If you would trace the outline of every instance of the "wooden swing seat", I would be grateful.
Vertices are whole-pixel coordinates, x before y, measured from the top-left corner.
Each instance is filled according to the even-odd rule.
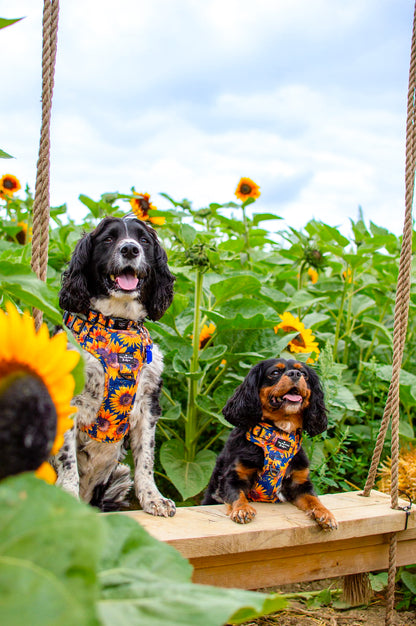
[[[175,547],[194,567],[193,582],[218,586],[252,589],[385,569],[389,567],[389,533],[398,532],[397,566],[416,564],[416,508],[412,507],[406,524],[405,511],[391,509],[390,496],[373,490],[368,498],[356,491],[320,496],[323,503],[334,513],[339,525],[338,530],[326,532],[293,505],[286,503],[255,503],[257,517],[246,526],[234,523],[225,515],[225,505],[179,507],[174,518],[153,517],[141,511],[130,511],[123,513],[137,521],[154,537]],[[399,506],[406,506],[408,502],[400,501]]]

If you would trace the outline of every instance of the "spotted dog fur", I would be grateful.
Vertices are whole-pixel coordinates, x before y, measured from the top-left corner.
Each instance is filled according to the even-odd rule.
[[[85,368],[85,388],[72,402],[77,408],[75,429],[67,433],[64,446],[53,461],[58,473],[58,482],[63,488],[104,511],[117,510],[124,507],[127,494],[133,484],[142,509],[153,515],[170,516],[175,515],[175,504],[169,499],[163,497],[155,485],[153,468],[156,424],[161,412],[159,402],[163,361],[160,349],[154,344],[152,362],[143,364],[135,399],[130,415],[129,442],[134,462],[134,482],[131,478],[129,467],[121,462],[125,455],[125,440],[111,443],[103,443],[90,438],[80,427],[91,425],[95,420],[104,394],[104,374],[100,361],[84,350]],[[172,301],[174,278],[168,268],[166,254],[159,244],[155,231],[145,223],[130,216],[124,218],[105,218],[92,233],[86,235],[78,242],[68,268],[63,274],[60,304],[62,309],[82,316],[92,309],[107,317],[120,318],[142,322],[147,317],[155,321],[161,317]],[[124,275],[130,276],[130,285],[118,278]]]

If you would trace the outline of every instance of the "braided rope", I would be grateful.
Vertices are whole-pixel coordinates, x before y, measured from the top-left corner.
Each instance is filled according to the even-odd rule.
[[[59,0],[44,0],[43,19],[42,68],[42,119],[40,140],[33,211],[32,260],[31,264],[33,270],[41,280],[46,281],[48,256],[50,207],[49,202],[50,172],[50,127],[55,64],[56,59]],[[33,309],[33,315],[37,329],[41,326],[43,314],[39,309]]]
[[[395,311],[394,316],[392,377],[380,429],[376,443],[371,464],[363,494],[368,497],[374,484],[388,426],[391,418],[391,508],[398,508],[399,431],[400,373],[407,329],[411,281],[412,239],[413,230],[412,217],[412,208],[414,191],[416,156],[416,105],[415,101],[416,93],[416,2],[415,2],[410,63],[407,108],[406,143],[405,187],[405,216],[396,295]],[[386,626],[393,626],[397,545],[397,532],[390,535],[389,554],[388,584],[386,598]]]

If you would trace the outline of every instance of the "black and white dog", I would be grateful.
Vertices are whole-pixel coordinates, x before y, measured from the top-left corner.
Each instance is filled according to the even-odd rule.
[[[143,510],[154,515],[171,516],[175,514],[175,504],[161,495],[154,482],[153,469],[156,424],[161,412],[159,402],[163,361],[159,348],[151,342],[150,335],[143,325],[145,318],[158,321],[172,302],[174,278],[167,265],[167,255],[160,245],[155,230],[130,214],[124,218],[107,217],[90,233],[83,236],[76,246],[68,268],[63,274],[59,305],[64,311],[64,321],[82,347],[85,360],[85,386],[83,392],[74,399],[76,427],[67,433],[65,444],[54,460],[58,475],[57,484],[104,511],[117,510],[124,506],[127,493],[132,485],[129,467],[121,462],[125,454],[125,441],[127,432],[134,462],[134,483],[136,494]]]

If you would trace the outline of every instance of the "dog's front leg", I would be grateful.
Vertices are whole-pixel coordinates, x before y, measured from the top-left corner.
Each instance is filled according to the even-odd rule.
[[[143,510],[153,515],[172,517],[176,511],[175,502],[162,496],[154,482],[154,456],[156,423],[160,413],[160,408],[158,400],[160,391],[160,381],[153,381],[154,377],[151,371],[145,370],[142,374],[140,384],[137,392],[135,405],[130,420],[130,444],[135,465],[134,477],[135,491]]]
[[[133,456],[135,469],[134,476],[135,491],[138,499],[143,510],[153,515],[157,515],[166,517],[173,516],[177,510],[173,501],[162,496],[157,487],[154,481],[154,475],[153,468],[154,460],[155,430],[156,422],[152,425],[150,415],[144,415],[140,423],[134,429],[130,429],[130,444]]]
[[[65,432],[64,439],[64,443],[58,453],[51,459],[51,463],[56,471],[57,473],[57,478],[56,485],[60,486],[69,493],[78,498],[79,496],[79,479],[77,463],[76,446],[75,425],[69,430]]]

